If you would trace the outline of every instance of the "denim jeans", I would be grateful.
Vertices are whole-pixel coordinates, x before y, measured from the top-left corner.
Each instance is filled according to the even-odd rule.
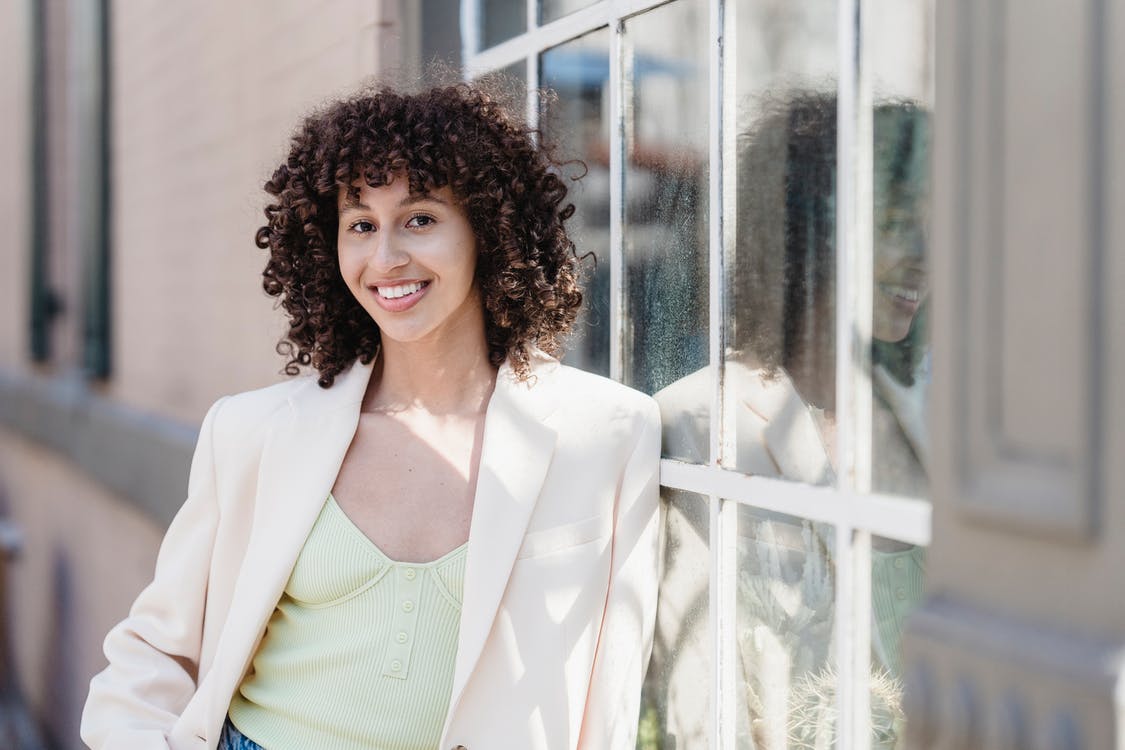
[[[243,735],[231,722],[228,717],[223,727],[218,744],[217,750],[264,750],[261,746]]]

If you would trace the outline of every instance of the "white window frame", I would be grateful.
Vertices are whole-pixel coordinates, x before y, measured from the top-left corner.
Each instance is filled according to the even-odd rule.
[[[738,0],[709,0],[709,110],[709,344],[713,392],[709,463],[700,466],[667,459],[661,461],[661,485],[708,497],[710,517],[710,638],[712,657],[711,748],[734,750],[736,712],[735,575],[736,512],[738,504],[834,525],[836,532],[836,644],[838,747],[842,750],[867,750],[870,746],[871,539],[873,535],[926,547],[931,540],[931,506],[927,500],[871,493],[871,411],[870,350],[873,244],[872,187],[872,90],[866,34],[868,12],[864,0],[837,0],[838,27],[837,262],[837,363],[836,383],[838,476],[836,487],[813,486],[785,480],[747,475],[721,466],[719,457],[733,453],[723,429],[724,411],[722,358],[725,286],[723,262],[733,249],[736,115],[723,93],[732,88],[733,23],[724,25],[724,15],[734,11]],[[628,38],[623,31],[626,19],[670,2],[666,0],[604,0],[540,26],[538,0],[527,0],[527,31],[484,50],[480,47],[480,0],[461,0],[464,76],[469,79],[523,62],[528,85],[527,116],[530,126],[538,127],[538,56],[544,51],[601,28],[610,29],[610,211],[610,376],[622,381],[624,369],[623,300],[624,269],[623,246],[625,134],[628,101],[623,101]]]

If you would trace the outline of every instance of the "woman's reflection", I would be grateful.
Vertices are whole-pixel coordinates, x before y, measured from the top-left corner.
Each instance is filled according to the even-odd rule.
[[[834,485],[836,472],[835,401],[836,374],[835,291],[836,98],[831,94],[800,93],[764,104],[739,147],[736,252],[729,265],[728,347],[724,375],[726,429],[733,439],[727,463],[742,472],[820,485]],[[742,746],[762,748],[815,747],[833,732],[833,652],[834,542],[831,529],[798,519],[741,507],[739,517],[737,636],[746,720],[740,732]],[[929,378],[926,336],[929,114],[910,102],[878,104],[874,113],[873,414],[873,484],[875,491],[914,496],[927,494],[924,406]],[[873,721],[876,747],[895,747],[899,720],[902,620],[921,596],[923,550],[879,539],[873,554]],[[663,682],[667,736],[677,735],[678,747],[704,747],[706,715],[695,720],[677,704],[687,682],[707,679],[685,645],[705,646],[707,638],[688,633],[671,617],[659,616],[652,692],[659,697]],[[664,415],[665,455],[693,462],[707,462],[712,374],[704,369],[680,380],[656,394]],[[661,594],[669,612],[683,610],[683,602],[696,601],[705,581],[691,580],[669,560]],[[707,540],[706,512],[667,530],[671,549]],[[681,538],[685,532],[699,535],[699,541]]]

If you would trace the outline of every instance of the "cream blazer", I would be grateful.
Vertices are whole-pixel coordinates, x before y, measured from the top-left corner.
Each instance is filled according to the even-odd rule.
[[[451,698],[440,747],[474,750],[633,750],[641,684],[650,651],[657,597],[659,412],[654,400],[612,381],[564,366],[543,354],[533,356],[531,381],[520,383],[505,363],[488,406],[467,554],[462,615]],[[311,375],[218,400],[204,418],[191,468],[187,500],[169,527],[158,556],[154,580],[138,597],[128,616],[109,633],[103,646],[110,665],[92,680],[80,734],[94,750],[199,750],[216,747],[230,700],[246,672],[302,546],[330,490],[358,424],[360,406],[373,367],[356,362],[326,390]]]

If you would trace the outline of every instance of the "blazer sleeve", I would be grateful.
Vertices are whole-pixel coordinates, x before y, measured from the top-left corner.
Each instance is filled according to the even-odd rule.
[[[196,690],[209,568],[219,515],[217,503],[214,452],[214,423],[226,396],[211,406],[203,421],[191,465],[187,499],[171,523],[159,551],[153,581],[140,593],[126,618],[109,632],[103,644],[109,666],[93,678],[81,720],[81,738],[94,750],[167,750],[169,732]]]
[[[636,738],[642,682],[651,651],[657,602],[659,555],[659,499],[660,417],[655,401],[646,398],[639,438],[627,463],[617,501],[613,539],[611,573],[578,746],[582,750],[634,750]]]

